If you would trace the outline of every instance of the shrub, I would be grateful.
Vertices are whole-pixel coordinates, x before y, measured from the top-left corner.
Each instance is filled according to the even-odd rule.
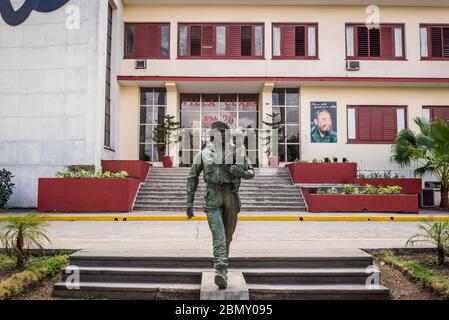
[[[60,270],[64,267],[67,266],[69,261],[67,256],[56,256],[44,261],[39,263],[22,272],[13,275],[7,279],[0,283],[0,300],[10,299],[19,294],[29,287],[39,282],[45,278],[53,276]]]
[[[351,194],[353,193],[353,189],[351,185],[344,185],[343,192],[345,194]]]
[[[5,207],[10,198],[13,193],[13,188],[14,190],[15,185],[12,181],[13,176],[10,172],[5,169],[1,169],[3,170],[0,170],[0,209],[6,208]]]
[[[130,175],[125,171],[121,171],[116,173],[112,173],[108,171],[104,172],[93,173],[85,170],[82,170],[75,172],[68,170],[64,172],[62,172],[58,171],[55,175],[56,178],[110,178],[126,178]]]
[[[376,192],[376,188],[374,186],[367,184],[365,187],[365,194],[375,194]]]

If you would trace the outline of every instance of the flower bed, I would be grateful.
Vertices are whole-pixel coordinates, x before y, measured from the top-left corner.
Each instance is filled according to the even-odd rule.
[[[406,194],[417,194],[422,192],[422,180],[419,178],[414,179],[412,178],[378,178],[374,179],[370,178],[356,178],[352,180],[351,179],[350,183],[361,185],[368,185],[366,184],[372,185],[376,187],[382,186],[386,187],[387,186],[399,186],[402,188],[401,193]]]
[[[102,160],[101,162],[102,170],[111,172],[116,173],[122,171],[126,171],[130,178],[134,178],[138,179],[142,182],[145,182],[151,166],[150,164],[144,161],[138,160]]]
[[[309,212],[385,212],[408,213],[419,213],[418,195],[402,194],[381,195],[375,194],[310,194],[308,188],[302,188],[303,193],[308,207]]]
[[[132,211],[132,206],[141,181],[137,179],[125,178],[40,178],[38,184],[38,210],[42,212],[127,212]]]
[[[337,183],[335,184],[346,183],[357,178],[357,163],[291,163],[286,166],[289,170],[294,183]]]

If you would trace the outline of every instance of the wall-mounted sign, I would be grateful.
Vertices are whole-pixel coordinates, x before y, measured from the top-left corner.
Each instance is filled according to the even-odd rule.
[[[311,143],[337,143],[337,119],[336,115],[337,109],[337,102],[311,102]]]
[[[33,10],[44,13],[53,11],[58,9],[67,3],[70,0],[25,0],[22,6],[16,11],[12,5],[10,0],[0,0],[0,13],[4,21],[8,24],[12,26],[16,26],[24,22],[29,16]]]

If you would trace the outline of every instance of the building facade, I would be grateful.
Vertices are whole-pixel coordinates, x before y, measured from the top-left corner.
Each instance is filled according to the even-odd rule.
[[[357,162],[360,170],[374,171],[393,170],[410,176],[410,172],[390,162],[391,148],[397,132],[403,128],[417,129],[412,120],[418,117],[449,119],[449,1],[421,1],[409,0],[377,1],[379,7],[369,6],[368,1],[282,0],[278,1],[124,0],[70,0],[58,9],[46,13],[34,11],[21,25],[11,26],[0,18],[0,166],[12,171],[16,178],[17,189],[9,205],[15,207],[32,207],[36,205],[37,177],[52,177],[56,171],[71,165],[92,165],[99,169],[101,159],[144,160],[158,164],[165,150],[153,138],[153,130],[166,114],[173,115],[183,128],[183,140],[169,149],[176,166],[188,165],[192,156],[208,138],[208,129],[213,121],[220,119],[229,123],[231,128],[254,132],[258,138],[257,143],[248,145],[248,152],[255,165],[262,167],[269,165],[262,136],[273,112],[281,123],[278,152],[282,164],[299,159],[311,161],[330,157]]]

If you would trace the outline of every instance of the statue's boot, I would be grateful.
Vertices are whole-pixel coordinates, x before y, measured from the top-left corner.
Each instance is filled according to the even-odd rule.
[[[215,284],[220,288],[218,289],[226,289],[227,287],[227,276],[222,274],[218,272],[216,273],[214,280]]]

